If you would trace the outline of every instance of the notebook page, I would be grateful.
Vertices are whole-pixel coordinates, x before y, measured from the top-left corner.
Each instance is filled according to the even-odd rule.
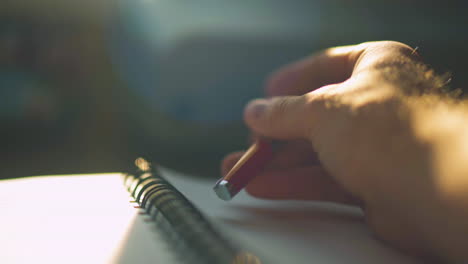
[[[0,219],[0,263],[180,263],[175,259],[179,255],[172,252],[173,248],[151,223],[145,222],[143,217],[129,203],[129,197],[118,174],[88,175],[40,177],[24,179],[0,181],[0,208],[2,217]],[[169,170],[164,170],[164,176],[192,201],[225,235],[251,251],[262,259],[262,263],[418,263],[383,245],[374,239],[362,222],[361,213],[356,209],[320,203],[266,201],[252,198],[242,193],[229,203],[219,200],[212,191],[213,181],[200,180]]]
[[[129,201],[129,193],[124,189],[122,179],[119,174],[113,174],[35,177],[22,179],[0,181],[0,263],[117,263],[121,264],[130,263],[176,263],[169,246],[159,233],[151,229],[138,212]]]
[[[223,201],[216,197],[212,189],[215,180],[201,180],[167,169],[162,169],[163,176],[185,195],[225,234],[244,247],[250,250],[261,258],[262,263],[288,263],[303,264],[318,263],[325,264],[352,263],[361,264],[369,263],[392,264],[396,263],[405,264],[414,264],[421,263],[377,241],[364,223],[361,210],[355,208],[327,203],[291,201],[270,201],[252,198],[243,191],[230,202]]]

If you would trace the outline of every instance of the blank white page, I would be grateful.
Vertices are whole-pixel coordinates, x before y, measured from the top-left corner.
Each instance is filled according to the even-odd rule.
[[[80,263],[174,263],[169,247],[159,233],[152,231],[130,202],[129,193],[124,189],[121,174],[112,174],[60,176],[46,176],[0,181],[0,263],[4,264],[9,263]]]
[[[116,263],[120,264],[135,263],[178,263],[175,256],[174,247],[168,243],[152,224],[147,222],[129,202],[129,193],[124,189],[120,173],[100,175],[50,176],[0,181],[0,263]],[[215,181],[197,179],[164,168],[163,174],[169,181],[192,201],[225,236],[261,258],[263,264],[286,263],[296,264],[309,263],[384,263],[414,264],[418,262],[383,244],[375,239],[364,224],[361,212],[354,208],[324,203],[288,201],[269,201],[252,198],[242,192],[231,202],[220,201],[211,189]]]

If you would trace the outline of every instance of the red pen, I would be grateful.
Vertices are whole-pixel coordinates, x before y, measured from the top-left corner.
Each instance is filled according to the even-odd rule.
[[[225,176],[218,180],[213,189],[219,198],[223,200],[230,200],[239,192],[256,176],[264,169],[268,162],[272,159],[277,144],[277,142],[262,138],[257,140],[246,152]]]

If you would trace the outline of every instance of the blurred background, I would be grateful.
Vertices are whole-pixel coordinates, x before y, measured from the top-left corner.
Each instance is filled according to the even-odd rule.
[[[110,172],[130,169],[135,157],[142,156],[166,166],[202,176],[218,176],[219,161],[228,152],[246,147],[248,133],[242,122],[242,108],[249,100],[262,95],[263,83],[268,74],[284,64],[331,46],[354,44],[372,40],[397,40],[418,48],[419,53],[440,72],[450,71],[453,75],[452,87],[457,88],[468,87],[468,6],[465,1],[341,0],[215,0],[42,0],[3,0],[0,7],[0,179],[45,174]]]

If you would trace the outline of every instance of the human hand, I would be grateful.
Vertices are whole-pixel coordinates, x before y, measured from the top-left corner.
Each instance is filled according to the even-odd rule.
[[[430,174],[427,170],[429,161],[426,151],[413,134],[410,115],[404,105],[406,95],[416,93],[427,85],[441,86],[419,62],[419,57],[412,48],[397,42],[385,41],[364,43],[359,45],[332,48],[288,66],[273,74],[266,86],[267,99],[258,99],[249,103],[245,110],[244,117],[246,124],[255,134],[287,142],[262,174],[257,176],[247,187],[248,193],[262,198],[281,199],[321,200],[363,206],[369,226],[383,239],[398,247],[414,253],[426,255],[433,246],[426,243],[428,229],[439,220],[432,219],[421,225],[418,221],[433,217],[431,211],[436,210],[439,204],[431,190]],[[234,152],[225,157],[222,164],[222,173],[226,174],[244,152]]]
[[[336,99],[347,100],[348,108],[355,104],[363,104],[372,101],[369,96],[365,102],[358,97],[366,93],[377,100],[385,98],[391,92],[380,87],[370,87],[366,83],[371,79],[368,73],[378,71],[374,68],[380,64],[393,62],[402,56],[417,57],[411,48],[403,44],[395,42],[371,42],[353,46],[332,48],[281,69],[270,77],[266,87],[266,94],[270,99],[261,99],[253,101],[245,108],[245,121],[254,133],[277,139],[287,140],[287,144],[280,150],[265,172],[250,183],[247,189],[252,195],[274,199],[303,199],[322,200],[354,204],[360,203],[350,194],[350,190],[343,189],[338,181],[330,177],[318,160],[316,152],[312,146],[316,136],[313,132],[320,124],[314,120],[320,118],[325,119],[332,114],[332,107],[325,107],[326,102],[332,103]],[[226,156],[222,164],[222,174],[226,174],[242,155],[244,151],[239,151]],[[329,163],[321,152],[322,163]],[[331,138],[335,131],[325,131]]]

